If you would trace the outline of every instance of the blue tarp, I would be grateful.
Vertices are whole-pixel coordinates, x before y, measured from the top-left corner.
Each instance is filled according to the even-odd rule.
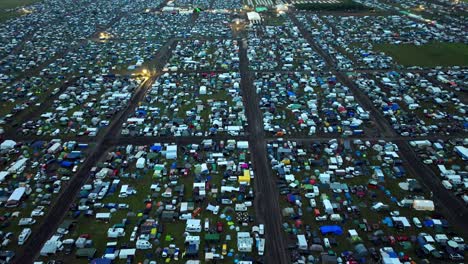
[[[336,235],[342,235],[343,233],[343,231],[341,227],[336,225],[331,225],[333,226],[321,226],[320,229],[321,233],[324,235],[331,233],[335,234]]]
[[[61,164],[62,167],[71,167],[73,164],[73,162],[67,161],[62,161]]]
[[[290,96],[295,96],[295,93],[291,91],[287,91],[287,95]]]

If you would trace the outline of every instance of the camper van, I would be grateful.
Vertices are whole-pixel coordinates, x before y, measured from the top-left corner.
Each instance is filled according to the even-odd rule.
[[[136,248],[139,249],[143,250],[150,249],[152,248],[152,244],[149,241],[145,240],[137,240],[136,244]]]

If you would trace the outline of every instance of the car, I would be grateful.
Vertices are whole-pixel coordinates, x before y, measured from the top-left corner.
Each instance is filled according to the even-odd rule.
[[[168,248],[164,248],[162,251],[161,255],[164,259],[165,258],[168,256],[168,252],[169,252]]]
[[[315,218],[317,222],[318,221],[326,221],[327,219],[327,215],[321,215],[323,216],[318,216]]]
[[[390,215],[393,216],[399,216],[400,214],[400,212],[398,211],[394,211],[390,212]]]
[[[227,254],[227,245],[225,242],[222,246],[222,254],[223,256]]]
[[[400,242],[403,241],[408,241],[409,239],[407,236],[403,235],[398,235],[400,236],[396,236],[396,240]]]
[[[223,223],[221,222],[217,222],[216,229],[218,233],[224,232],[223,231]]]
[[[328,238],[325,238],[323,239],[324,245],[325,248],[330,248],[331,247],[330,240]]]
[[[454,240],[452,241],[459,243],[464,243],[464,239],[460,237],[454,237],[450,240]]]
[[[451,253],[449,256],[450,259],[452,260],[459,261],[464,260],[464,256],[458,253]]]
[[[416,217],[413,217],[413,224],[418,228],[422,228],[422,224],[420,220]]]

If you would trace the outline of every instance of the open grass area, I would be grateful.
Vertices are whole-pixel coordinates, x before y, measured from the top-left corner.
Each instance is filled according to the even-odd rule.
[[[13,9],[20,6],[25,6],[33,4],[42,0],[3,0],[1,1],[0,2],[0,23],[5,21],[11,18],[21,15],[22,14],[11,9]]]
[[[460,43],[430,43],[422,46],[410,45],[404,44],[406,45],[381,44],[375,45],[375,50],[382,51],[391,56],[396,62],[405,66],[420,66],[424,67],[445,66],[463,66],[468,65],[468,45]]]
[[[351,0],[334,0],[336,1],[331,1],[327,3],[325,3],[317,1],[311,1],[304,3],[299,3],[295,4],[295,7],[300,10],[319,11],[359,11],[368,10],[369,8],[359,3],[355,2]]]

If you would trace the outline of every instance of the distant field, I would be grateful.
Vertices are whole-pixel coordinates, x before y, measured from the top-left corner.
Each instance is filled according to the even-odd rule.
[[[29,5],[38,2],[42,1],[40,0],[0,0],[0,22],[2,22],[6,20],[14,17],[20,15],[20,13],[9,11],[6,10],[11,9],[18,7],[19,6]]]
[[[294,4],[296,8],[300,10],[323,11],[359,11],[368,10],[368,7],[359,3],[355,2],[351,0],[307,0],[307,1],[299,3]]]
[[[405,66],[419,66],[423,67],[446,66],[464,66],[468,65],[468,45],[459,43],[432,43],[420,46],[412,45],[404,45],[382,44],[375,45],[375,50],[382,51],[391,56],[398,63]]]

